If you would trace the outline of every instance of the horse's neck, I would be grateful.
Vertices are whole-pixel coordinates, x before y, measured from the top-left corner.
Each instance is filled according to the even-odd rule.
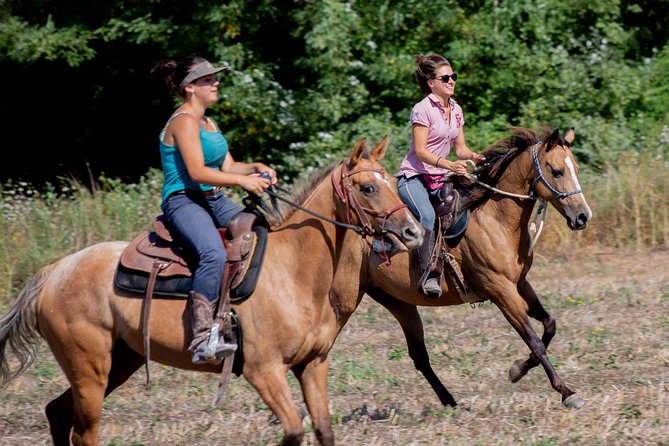
[[[317,283],[321,286],[327,286],[330,291],[328,298],[332,299],[339,322],[343,325],[357,306],[362,295],[359,291],[362,287],[361,280],[366,246],[360,235],[349,229],[338,227],[332,223],[309,214],[298,209],[291,217],[284,222],[277,232],[282,234],[282,249],[295,249],[299,253],[300,263],[298,267],[301,272],[300,279],[308,283]],[[306,208],[332,220],[341,220],[337,215],[337,205],[333,187],[328,181],[319,185],[311,196],[301,204]]]
[[[369,249],[365,241],[361,236],[350,230],[338,229],[337,237],[341,242],[336,259],[334,271],[334,278],[330,295],[336,309],[340,325],[343,326],[361,301],[363,294],[362,290],[366,289],[368,277],[367,273]]]
[[[517,226],[521,231],[526,230],[535,204],[535,200],[517,198],[506,196],[498,193],[494,193],[481,208],[481,211],[491,213],[500,224],[508,228]],[[516,158],[507,168],[496,185],[496,188],[501,191],[519,195],[529,195],[531,185],[533,180],[532,157],[530,151],[525,151]]]

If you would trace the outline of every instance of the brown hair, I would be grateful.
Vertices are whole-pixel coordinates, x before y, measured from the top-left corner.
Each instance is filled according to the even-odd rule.
[[[442,66],[451,66],[451,64],[444,56],[435,53],[427,55],[414,54],[415,64],[416,64],[415,77],[419,87],[424,96],[430,95],[431,90],[427,82],[430,79],[435,79],[436,77],[435,72]]]
[[[166,87],[172,92],[182,97],[184,96],[184,89],[180,85],[183,80],[194,68],[203,62],[206,62],[206,59],[197,56],[193,56],[181,60],[177,60],[169,58],[161,60],[151,70],[151,74],[159,77]]]

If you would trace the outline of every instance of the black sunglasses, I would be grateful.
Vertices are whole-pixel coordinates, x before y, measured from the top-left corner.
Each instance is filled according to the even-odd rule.
[[[450,74],[446,74],[442,76],[433,78],[436,79],[438,79],[442,81],[444,83],[448,83],[451,78],[454,80],[452,81],[457,81],[457,73],[453,72],[455,73]]]

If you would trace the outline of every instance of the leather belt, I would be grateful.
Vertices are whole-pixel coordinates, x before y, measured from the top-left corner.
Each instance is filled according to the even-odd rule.
[[[218,187],[216,188],[204,191],[202,191],[202,194],[206,196],[212,196],[217,194],[220,189]]]
[[[209,190],[205,190],[205,191],[193,189],[177,191],[172,193],[171,195],[184,195],[191,194],[196,195],[211,196],[216,195],[220,190],[219,186]]]

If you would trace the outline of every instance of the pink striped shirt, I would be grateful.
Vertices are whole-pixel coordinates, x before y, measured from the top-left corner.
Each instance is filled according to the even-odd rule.
[[[426,147],[428,151],[442,158],[448,158],[453,143],[458,136],[461,128],[465,124],[462,109],[454,99],[449,99],[451,118],[450,124],[444,113],[444,108],[435,95],[430,94],[412,107],[410,118],[411,124],[418,123],[428,128],[428,137]],[[443,175],[445,169],[424,163],[416,156],[413,138],[411,138],[409,151],[402,161],[397,176],[404,175],[408,178],[421,174],[438,175]]]

